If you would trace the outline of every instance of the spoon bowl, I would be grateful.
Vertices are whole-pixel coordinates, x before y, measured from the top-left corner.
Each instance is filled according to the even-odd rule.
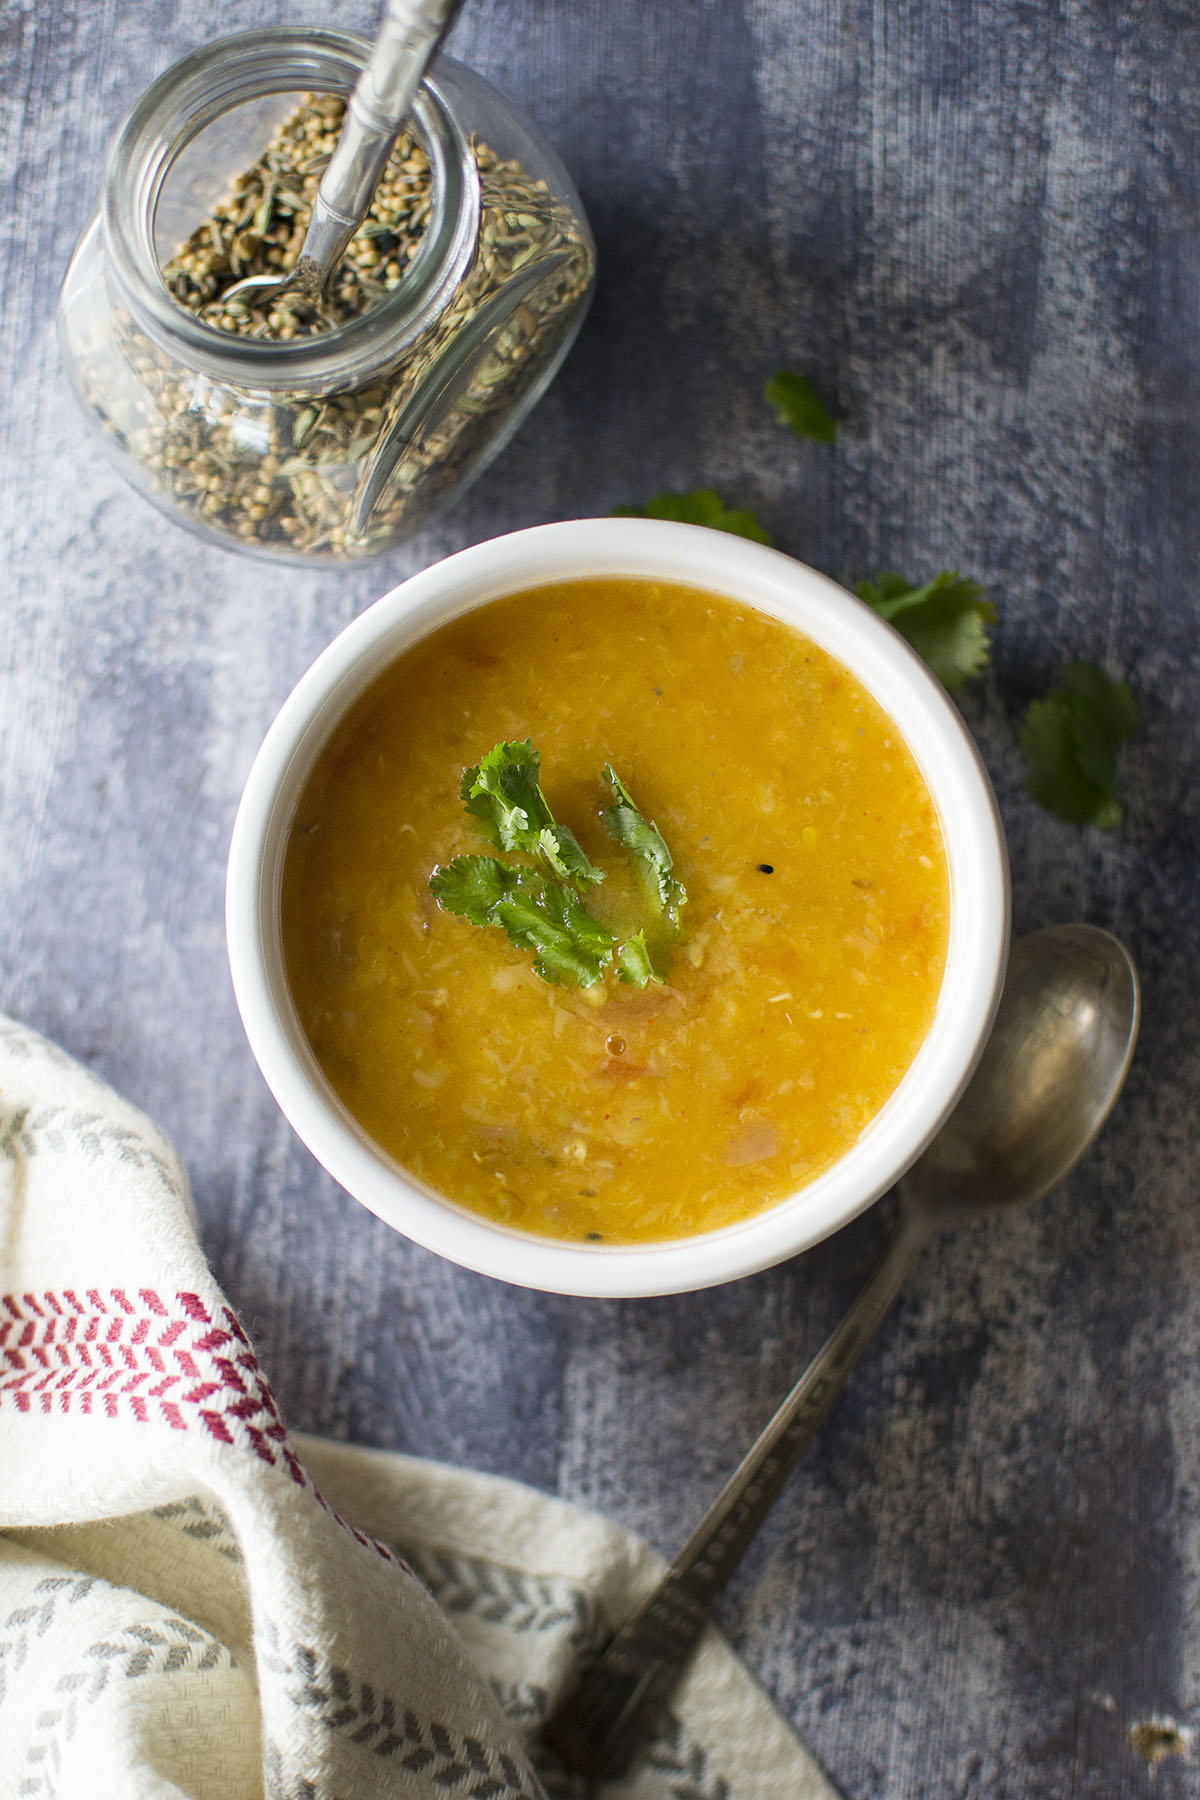
[[[976,1213],[1026,1204],[1046,1195],[1084,1155],[1101,1128],[1126,1078],[1135,1043],[1140,1005],[1139,979],[1127,950],[1112,934],[1086,924],[1052,927],[1019,940],[1012,947],[997,1019],[972,1079],[949,1119],[899,1186],[904,1206],[946,1219],[958,1212]]]

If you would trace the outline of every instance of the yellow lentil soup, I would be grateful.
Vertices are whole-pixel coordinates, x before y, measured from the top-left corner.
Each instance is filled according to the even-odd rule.
[[[349,1111],[384,1150],[422,1183],[491,1221],[557,1239],[629,1244],[693,1236],[760,1212],[810,1181],[850,1149],[897,1086],[931,1025],[946,957],[950,889],[939,820],[919,770],[891,720],[847,669],[787,625],[716,595],[673,584],[599,577],[542,587],[488,604],[432,633],[383,672],[330,738],[300,798],[286,858],[281,905],[285,959],[298,1013],[322,1069]],[[548,984],[499,928],[477,927],[439,907],[428,883],[453,857],[494,851],[462,804],[461,777],[499,742],[529,739],[540,753],[545,800],[608,878],[587,890],[587,907],[616,933],[629,932],[640,898],[628,858],[601,827],[602,769],[610,763],[667,843],[688,896],[682,936],[662,985],[623,986],[613,974],[586,989]]]

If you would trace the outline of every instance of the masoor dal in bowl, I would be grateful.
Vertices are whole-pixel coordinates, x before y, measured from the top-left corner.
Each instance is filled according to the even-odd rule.
[[[1007,922],[1006,868],[988,788],[953,709],[904,645],[851,597],[776,554],[685,527],[602,521],[520,534],[450,559],[422,609],[419,577],[353,625],[300,686],[268,741],[239,818],[230,870],[230,957],[250,1040],[289,1117],[345,1185],[420,1240],[508,1279],[584,1292],[657,1292],[746,1272],[818,1237],[872,1199],[922,1146],[968,1075],[998,994]],[[779,603],[764,576],[802,589],[809,611]],[[859,1161],[849,1201],[836,1179]],[[949,1051],[933,1043],[954,1010]],[[854,629],[828,629],[821,608]],[[951,1004],[949,981],[973,984]],[[910,1089],[912,1117],[895,1116]]]
[[[689,1236],[748,1217],[810,1181],[853,1144],[899,1083],[931,1025],[947,956],[950,893],[940,824],[925,782],[891,719],[843,666],[788,625],[693,586],[592,576],[513,594],[452,621],[397,658],[331,735],[300,798],[283,873],[284,959],[300,1020],[328,1082],[375,1141],[422,1182],[493,1221],[556,1239],[632,1243]],[[547,982],[499,927],[479,928],[439,906],[429,886],[436,865],[490,848],[459,796],[464,771],[504,740],[527,740],[540,752],[545,800],[606,878],[588,886],[587,906],[617,937],[643,914],[636,868],[601,829],[602,767],[612,765],[663,837],[688,898],[661,979],[635,988],[611,973],[586,987]]]

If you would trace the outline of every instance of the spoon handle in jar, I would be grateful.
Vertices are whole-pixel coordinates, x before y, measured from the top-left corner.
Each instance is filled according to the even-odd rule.
[[[622,1627],[546,1724],[544,1739],[567,1767],[601,1780],[625,1771],[645,1742],[679,1680],[717,1601],[801,1455],[808,1448],[932,1232],[923,1216],[904,1213],[884,1255],[853,1303],[738,1467],[652,1594]]]
[[[463,0],[390,0],[369,58],[348,101],[342,132],[320,184],[297,267],[310,262],[321,275],[336,265],[366,213],[375,188],[423,76],[457,16]]]

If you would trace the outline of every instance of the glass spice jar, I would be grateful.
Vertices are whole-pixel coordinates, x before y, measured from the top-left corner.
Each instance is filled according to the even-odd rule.
[[[582,207],[563,169],[523,118],[485,81],[443,55],[425,83],[329,297],[325,319],[278,304],[266,308],[220,297],[236,278],[260,269],[280,273],[298,253],[311,201],[369,46],[357,37],[322,29],[266,29],[223,39],[190,55],[155,82],[125,120],[110,155],[99,209],[72,256],[59,305],[60,339],[77,394],[125,474],[150,500],[209,539],[277,560],[345,562],[378,554],[416,531],[497,453],[545,390],[574,339],[591,293],[596,258]]]

